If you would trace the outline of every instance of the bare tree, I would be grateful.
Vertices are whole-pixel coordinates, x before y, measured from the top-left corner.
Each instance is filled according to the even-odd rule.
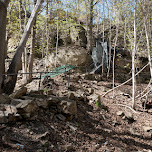
[[[111,35],[112,37],[111,27],[112,23],[111,25],[111,19],[110,19],[110,23],[109,28],[110,26],[109,30],[110,28],[109,35],[109,39],[108,37],[109,41],[109,61],[107,75],[107,79],[109,76],[111,65]],[[109,19],[110,17],[111,13],[108,7],[108,15]]]
[[[93,23],[93,9],[94,5],[93,4],[94,0],[89,0],[89,21],[88,25],[87,38],[88,41],[87,48],[90,54],[92,50],[92,44],[93,38],[91,37],[93,37],[92,33]]]
[[[45,68],[47,71],[47,66],[46,68],[48,58],[49,44],[49,30],[48,17],[49,14],[48,13],[49,2],[50,1],[46,0],[46,53],[45,64]]]
[[[29,68],[29,74],[30,72],[28,79],[29,82],[32,81],[32,77],[33,67],[34,53],[35,49],[35,42],[36,28],[36,16],[34,19],[34,22],[31,34],[32,40],[30,53],[29,60],[29,65],[28,70]],[[36,3],[36,0],[34,0],[34,7]]]
[[[116,35],[115,39],[114,48],[113,61],[113,67],[112,65],[113,73],[113,89],[115,85],[115,60],[116,48],[118,37],[118,25],[116,25]],[[113,90],[113,98],[114,96],[114,88]],[[116,24],[117,24],[117,23],[116,22]]]
[[[103,47],[102,51],[103,49],[102,56],[102,77],[104,73],[104,65],[105,53],[104,49],[105,35],[105,26],[104,22],[105,16],[105,10],[104,6],[105,8],[104,4],[104,0],[103,3],[103,30],[102,34],[103,32],[102,39],[102,49]]]
[[[26,2],[22,5],[22,1],[20,0],[19,3],[19,11],[20,25],[20,33],[23,34],[22,20],[21,11],[21,5],[24,10],[25,15],[24,22],[24,29],[26,27],[27,17]],[[24,50],[22,54],[22,72],[25,73],[27,72],[27,49],[25,44]],[[27,79],[27,75],[23,75],[23,79],[22,77],[23,82],[25,82],[26,84]]]
[[[58,47],[59,33],[59,21],[58,12],[57,15],[57,33],[56,46],[56,53],[55,64],[55,68],[57,65],[57,57],[58,51]],[[57,10],[59,8],[57,3]]]
[[[144,0],[144,2],[143,9],[146,14],[147,11],[147,13],[144,17],[144,25],[146,37],[147,44],[148,56],[149,63],[150,67],[150,71],[151,77],[152,79],[152,66],[151,59],[150,44],[150,40],[151,28],[150,23],[151,25],[150,21],[151,19],[150,8],[149,8],[151,2],[149,0],[147,6],[149,7],[147,8],[145,10],[146,5],[146,1]],[[148,27],[149,24],[149,29]]]
[[[136,47],[136,0],[135,0],[134,13],[134,46],[132,52],[132,108],[135,109],[135,92],[136,86],[135,81],[136,83],[135,78],[135,61]]]

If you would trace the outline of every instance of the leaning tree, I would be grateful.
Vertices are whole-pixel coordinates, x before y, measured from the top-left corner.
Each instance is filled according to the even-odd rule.
[[[6,26],[6,25],[7,7],[9,3],[9,0],[0,0],[0,54],[1,52],[0,59],[0,93],[2,93],[11,94],[13,91],[15,87],[17,79],[17,74],[19,70],[20,66],[21,59],[22,53],[26,44],[27,41],[30,34],[31,29],[34,23],[34,20],[40,8],[41,4],[41,0],[37,0],[36,4],[32,12],[28,22],[26,26],[18,47],[12,60],[8,70],[7,72],[7,76],[6,78],[4,74],[5,72],[5,48]]]

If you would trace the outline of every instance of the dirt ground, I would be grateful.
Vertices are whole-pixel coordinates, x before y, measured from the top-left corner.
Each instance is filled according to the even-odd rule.
[[[46,110],[42,109],[38,112],[38,117],[34,120],[25,120],[13,123],[5,124],[0,124],[0,152],[69,152],[152,152],[152,129],[146,131],[142,128],[145,126],[152,127],[152,115],[143,109],[142,105],[140,100],[136,100],[136,112],[124,105],[132,106],[130,94],[131,94],[131,85],[125,85],[115,90],[114,91],[114,97],[112,92],[108,94],[103,98],[101,98],[101,105],[96,101],[92,101],[92,102],[88,100],[90,94],[85,96],[84,100],[78,100],[77,103],[78,112],[77,113],[77,118],[69,119],[71,120],[62,121],[56,118],[53,114],[53,109]],[[70,84],[74,85],[77,89],[83,90],[87,88],[91,88],[94,90],[94,94],[100,94],[101,96],[113,86],[111,80],[100,81],[83,79],[81,75],[77,74],[73,73],[71,77],[79,76],[79,80],[73,81],[73,83],[71,78]],[[59,76],[53,79],[61,86],[58,89],[60,95],[64,92],[68,92],[67,85],[65,81],[63,82],[62,76]],[[33,89],[37,90],[39,82],[38,80],[34,80],[29,84],[27,85],[28,91],[33,90]],[[126,114],[130,115],[131,119],[125,119],[117,113],[121,111]],[[139,93],[148,85],[146,84],[142,84],[137,87]],[[120,84],[117,82],[116,86]]]

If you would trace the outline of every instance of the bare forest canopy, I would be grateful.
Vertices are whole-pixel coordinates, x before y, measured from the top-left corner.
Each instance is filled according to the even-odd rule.
[[[105,1],[99,0],[55,0],[0,0],[0,54],[1,52],[0,61],[0,79],[1,93],[5,93],[9,94],[13,92],[17,78],[17,74],[20,69],[25,73],[29,72],[31,74],[23,76],[23,81],[28,82],[32,80],[33,63],[34,57],[45,58],[45,62],[53,52],[57,57],[60,47],[66,47],[70,45],[80,46],[85,49],[88,54],[92,54],[92,50],[96,45],[96,40],[99,39],[103,42],[108,42],[109,49],[111,54],[111,47],[113,50],[113,60],[109,54],[109,60],[114,63],[114,59],[120,54],[115,54],[116,50],[128,51],[132,58],[131,66],[133,75],[133,83],[134,85],[135,71],[136,68],[143,68],[138,65],[138,59],[142,57],[147,57],[151,69],[151,54],[152,50],[151,46],[152,34],[152,22],[151,18],[152,14],[152,1],[146,0],[124,0],[120,1],[106,0]],[[8,53],[15,51],[15,54],[9,66],[5,68],[5,59],[10,58]],[[58,64],[58,60],[54,56],[54,63],[56,67]],[[107,72],[109,72],[112,67],[109,66]],[[49,66],[45,66],[45,69],[48,70]],[[21,61],[22,61],[22,65],[20,66]]]

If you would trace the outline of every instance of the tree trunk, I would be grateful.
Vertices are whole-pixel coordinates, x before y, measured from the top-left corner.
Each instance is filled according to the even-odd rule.
[[[102,34],[103,32],[102,39],[102,77],[104,74],[104,60],[105,56],[104,45],[105,39],[104,41],[105,37],[104,39],[105,35],[105,27],[104,22],[105,16],[104,12],[105,14],[104,9],[104,0],[103,2],[103,30]]]
[[[95,0],[90,0],[90,4],[89,8],[90,6],[89,11],[89,22],[87,36],[88,43],[87,41],[88,45],[87,43],[87,48],[90,54],[92,51],[92,39],[93,41],[92,35],[93,21],[93,6],[94,8],[93,1]]]
[[[145,13],[147,10],[147,20],[145,16],[144,18],[144,25],[146,37],[147,44],[148,56],[148,57],[150,68],[151,80],[152,78],[152,70],[151,55],[150,41],[151,27],[150,21],[151,19],[151,15],[149,10],[149,6],[148,8],[145,8],[146,4],[146,1],[144,1],[143,9]],[[150,6],[150,5],[151,4],[147,5]],[[149,24],[149,29],[148,27]]]
[[[21,60],[22,53],[26,44],[28,38],[30,34],[31,29],[34,23],[34,19],[38,12],[41,5],[41,0],[37,0],[37,2],[28,22],[25,29],[22,37],[18,47],[14,56],[10,65],[7,74],[8,72],[8,76],[4,83],[4,88],[3,86],[4,92],[4,93],[11,94],[13,91],[15,87],[17,79],[17,74],[19,70],[19,67]]]
[[[107,78],[109,78],[110,71],[111,65],[110,66],[111,62],[111,38],[112,34],[111,29],[112,24],[111,23],[111,19],[110,22],[110,29],[109,33],[110,31],[109,40],[109,62],[108,67]],[[109,9],[108,10],[109,12]],[[109,14],[109,13],[108,12],[108,14]],[[109,17],[110,19],[110,16]]]
[[[58,13],[57,11],[57,34],[56,47],[56,52],[55,65],[56,68],[57,64],[57,57],[58,51],[58,47],[59,33],[59,23],[58,18],[59,20]],[[59,7],[57,3],[57,5],[57,10]]]
[[[48,17],[49,17],[48,10],[49,4],[48,0],[46,0],[46,40],[47,38],[46,44],[47,42],[46,47],[46,52],[45,65],[45,69],[46,71],[48,67],[46,66],[48,61],[48,57],[49,47],[49,30]],[[57,3],[57,5],[58,5],[58,4]]]
[[[136,46],[136,0],[135,1],[134,16],[134,45],[132,55],[132,108],[135,109],[135,88],[136,90],[135,85],[135,60]]]
[[[11,5],[10,7],[9,5],[8,16],[8,28],[6,32],[6,39],[5,52],[5,58],[7,58],[8,42],[11,37],[11,33],[12,34],[10,31],[12,30],[10,30],[11,26],[11,17],[12,7],[14,5]]]
[[[114,99],[114,94],[115,88],[114,90],[115,82],[115,58],[116,52],[116,48],[118,37],[118,30],[119,26],[117,24],[116,27],[116,35],[115,39],[114,48],[113,61],[113,68],[112,66],[113,72],[113,97]]]
[[[4,75],[3,75],[5,72],[5,51],[6,45],[5,41],[6,35],[6,23],[7,11],[7,7],[9,3],[9,0],[0,0],[0,93],[2,93],[3,82],[4,80]]]
[[[20,28],[21,36],[23,34],[23,30],[22,23],[23,25],[22,20],[21,10],[25,9],[24,10],[25,17],[24,20],[24,29],[26,26],[27,16],[26,7],[26,3],[25,1],[24,6],[21,1],[22,0],[20,0],[19,11],[20,24]],[[25,44],[24,50],[22,54],[22,72],[25,73],[27,72],[27,55],[26,46]],[[27,81],[27,75],[23,74],[22,81],[24,83],[28,82]]]
[[[57,34],[56,47],[56,52],[55,65],[56,68],[57,64],[57,60],[58,48],[58,43],[59,35],[58,37],[59,33],[58,20],[58,16],[57,19]]]
[[[34,54],[35,48],[35,42],[36,28],[36,16],[34,19],[34,23],[32,31],[32,49],[30,51],[29,64],[29,74],[30,72],[28,80],[30,83],[32,80],[33,65]],[[36,4],[36,0],[34,0],[34,6]]]
[[[101,6],[100,4],[98,9],[98,7],[96,7],[96,11],[97,15],[96,22],[97,28],[96,26],[97,30],[97,36],[99,33],[99,24],[100,16]]]
[[[22,7],[21,9],[22,1],[20,0],[19,3],[19,21],[20,29],[20,33],[21,35],[23,31],[22,26],[22,14],[21,16]]]
[[[148,58],[150,67],[150,71],[151,77],[152,79],[152,67],[151,58],[150,45],[148,33],[147,29],[146,20],[144,18],[144,23],[146,36],[147,46],[148,54]],[[149,31],[149,33],[150,33],[150,32]]]

